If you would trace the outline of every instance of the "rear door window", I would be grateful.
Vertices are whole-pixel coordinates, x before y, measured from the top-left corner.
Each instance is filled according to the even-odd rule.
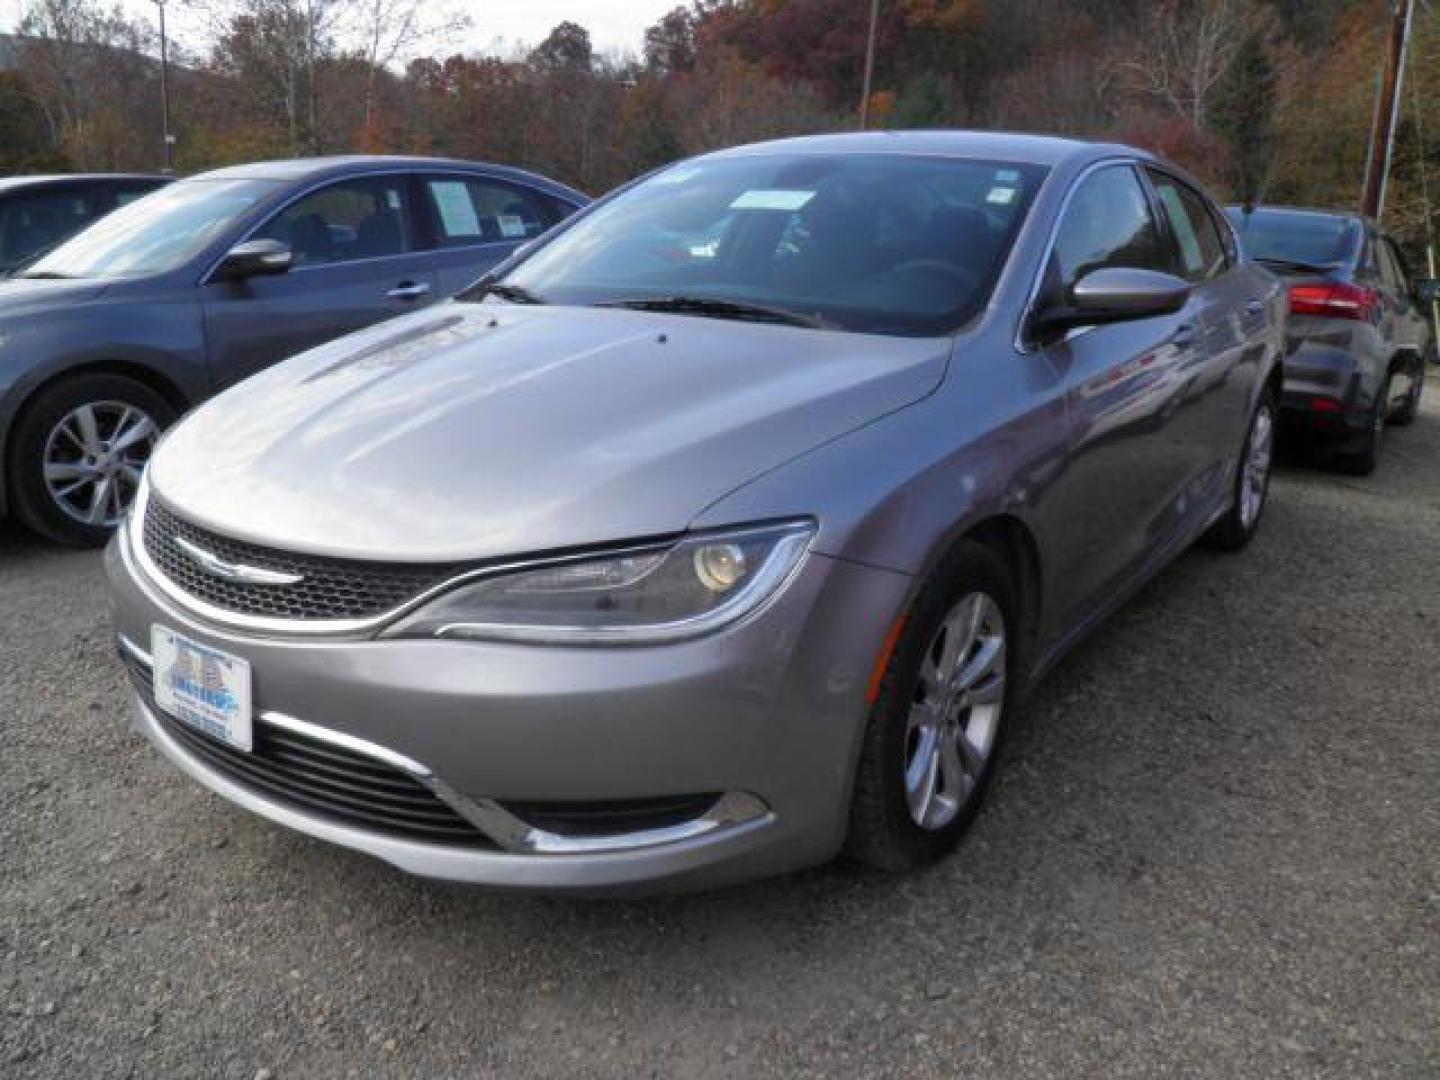
[[[406,175],[357,178],[336,183],[305,196],[278,213],[254,234],[256,238],[273,239],[288,245],[294,253],[296,267],[329,265],[404,254],[412,249]]]
[[[1180,254],[1180,268],[1186,279],[1194,283],[1204,282],[1223,272],[1228,267],[1228,257],[1219,229],[1205,200],[1195,191],[1167,174],[1151,170],[1150,176],[1172,230]]]
[[[453,175],[424,177],[422,184],[437,243],[441,248],[490,243],[520,243],[538,236],[558,219],[549,200],[520,186],[494,180]]]

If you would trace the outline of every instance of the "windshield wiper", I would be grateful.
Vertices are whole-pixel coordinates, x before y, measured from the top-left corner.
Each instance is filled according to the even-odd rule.
[[[665,312],[798,326],[815,329],[829,328],[833,325],[822,318],[785,309],[745,302],[685,295],[674,295],[666,297],[636,298],[602,302],[596,307],[616,307],[644,311]]]
[[[38,280],[69,280],[73,276],[52,271],[40,271],[38,272],[24,272],[14,276],[25,279]]]
[[[512,303],[538,305],[547,303],[547,301],[523,286],[498,282],[488,282],[481,285],[471,294],[476,298],[486,295],[493,295]]]
[[[1257,256],[1254,260],[1267,266],[1298,273],[1321,274],[1328,274],[1334,269],[1333,265],[1323,265],[1276,257],[1267,257]]]

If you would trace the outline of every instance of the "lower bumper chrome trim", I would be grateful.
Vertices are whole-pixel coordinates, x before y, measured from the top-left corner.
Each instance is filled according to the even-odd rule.
[[[646,830],[602,835],[568,836],[534,827],[493,799],[469,797],[453,789],[425,765],[387,747],[286,714],[269,710],[258,713],[258,723],[289,732],[365,757],[407,774],[426,788],[505,852],[535,856],[598,855],[637,852],[716,837],[770,823],[774,815],[762,800],[747,792],[724,793],[704,814],[687,821]],[[153,660],[149,653],[124,634],[116,634],[117,648],[128,657],[131,666],[141,668],[153,678]],[[190,757],[182,747],[175,746],[172,752]],[[192,763],[195,770],[205,771],[205,766],[197,761]],[[140,702],[142,710],[149,712],[148,704]],[[153,717],[147,726],[156,727]]]

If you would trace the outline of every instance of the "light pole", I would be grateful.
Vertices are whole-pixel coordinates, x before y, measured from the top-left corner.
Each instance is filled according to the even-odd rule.
[[[174,170],[173,156],[174,138],[170,129],[170,105],[168,67],[168,42],[166,28],[165,8],[167,0],[153,0],[158,9],[161,53],[161,67],[160,72],[164,157],[163,173],[167,175],[173,174]]]
[[[878,24],[879,0],[871,0],[870,14],[859,121],[860,130],[865,130],[868,126],[870,103],[871,96]]]

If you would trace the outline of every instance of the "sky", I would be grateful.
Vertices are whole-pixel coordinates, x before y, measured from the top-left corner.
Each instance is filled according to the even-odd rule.
[[[639,53],[644,29],[684,0],[471,0],[455,4],[445,0],[420,0],[435,7],[436,12],[462,11],[468,14],[473,26],[465,35],[461,51],[489,51],[497,38],[532,44],[543,38],[555,24],[569,19],[588,28],[597,51],[624,50]],[[186,0],[168,0],[167,16],[181,41],[194,42],[195,19],[185,17]],[[24,0],[0,0],[0,31],[12,29],[24,5]],[[119,0],[121,6],[134,15],[153,15],[155,8],[152,0]],[[429,51],[444,51],[442,44]],[[449,51],[455,51],[455,44],[448,44]]]

